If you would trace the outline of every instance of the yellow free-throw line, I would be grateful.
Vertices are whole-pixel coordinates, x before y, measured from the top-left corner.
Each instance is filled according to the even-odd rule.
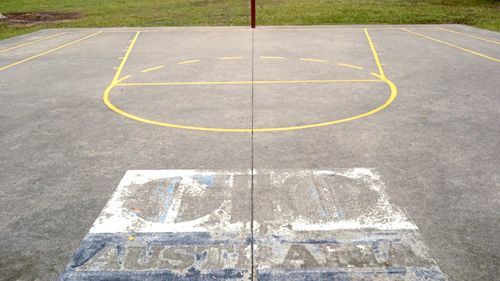
[[[444,28],[438,28],[441,30],[461,35],[468,37],[473,38],[487,42],[495,44],[500,45],[500,42],[485,38],[474,35],[469,34],[456,31]]]
[[[351,80],[280,80],[272,81],[274,80],[264,81],[205,81],[183,82],[154,82],[120,83],[116,85],[123,86],[158,86],[193,85],[218,85],[259,84],[296,84],[319,83],[325,83],[329,84],[334,83],[358,83],[383,82],[382,80],[376,79],[362,79],[356,80]]]
[[[45,55],[75,44],[79,42],[97,35],[103,32],[101,31],[100,31],[84,37],[67,43],[59,46],[50,50],[43,52],[38,54],[19,61],[2,67],[0,67],[0,71],[2,71],[12,67],[23,63],[34,59]]]
[[[31,41],[21,44],[11,47],[6,49],[0,50],[0,53],[2,53],[19,48],[36,43],[42,41],[50,39],[68,33],[66,32],[62,32],[57,34],[42,38]]]
[[[374,45],[369,34],[367,29],[365,28],[364,27],[364,32],[368,41],[370,47],[375,61],[379,72],[379,74],[382,79],[382,80],[386,78],[384,71],[381,64],[377,53]]]
[[[103,94],[103,99],[108,108],[123,116],[142,123],[172,128],[192,130],[218,132],[242,133],[257,132],[274,132],[298,130],[332,125],[360,119],[376,113],[386,108],[394,101],[397,96],[397,89],[393,82],[376,74],[374,76],[382,80],[369,80],[374,81],[384,82],[390,87],[390,94],[388,99],[384,103],[369,111],[350,117],[325,122],[296,126],[280,127],[258,128],[226,128],[204,127],[177,124],[162,122],[144,118],[127,112],[117,107],[109,101],[109,96],[114,86],[123,86],[128,84],[110,84]],[[331,80],[334,81],[341,81],[339,80]]]
[[[453,44],[439,39],[428,36],[424,34],[419,33],[409,30],[405,28],[401,28],[401,30],[403,30],[407,32],[427,39],[445,45],[458,49],[462,51],[470,53],[496,62],[500,62],[500,59],[494,58],[475,51],[456,45]]]

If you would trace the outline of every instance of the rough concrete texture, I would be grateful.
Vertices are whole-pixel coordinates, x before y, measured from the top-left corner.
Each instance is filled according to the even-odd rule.
[[[225,28],[82,29],[46,30],[0,41],[0,252],[0,280],[54,280],[60,275],[127,170],[186,169],[230,170],[330,170],[338,168],[373,167],[382,176],[391,204],[402,207],[409,220],[419,228],[420,239],[429,249],[429,255],[451,280],[496,280],[500,274],[500,180],[498,174],[499,161],[500,78],[500,34],[460,25],[429,25],[425,26],[367,26],[385,75],[397,88],[397,97],[382,110],[355,120],[321,127],[290,131],[264,132],[250,129],[302,126],[352,118],[381,107],[394,94],[391,85],[370,73],[381,74],[362,26],[312,27],[262,27],[253,31],[242,27]],[[101,100],[108,87],[110,102],[127,113],[162,124],[148,124],[114,113]],[[188,130],[157,126],[165,123],[198,127],[243,129],[240,133]],[[253,204],[255,218],[266,205],[265,197],[259,197],[259,185],[265,193],[266,186],[255,178]],[[188,81],[193,82],[240,81],[235,84],[156,84]],[[124,65],[120,67],[136,34],[140,33]],[[284,191],[277,194],[280,201],[292,197]],[[117,69],[121,71],[119,79],[132,75],[121,82],[114,81]],[[308,255],[303,249],[294,248],[294,255]],[[323,80],[364,80],[355,82],[327,82]]]

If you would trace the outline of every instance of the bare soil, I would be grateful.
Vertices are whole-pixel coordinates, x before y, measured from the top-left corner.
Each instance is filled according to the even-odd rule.
[[[55,22],[73,20],[78,19],[82,17],[80,13],[74,12],[65,13],[61,12],[18,12],[14,13],[10,13],[4,14],[5,18],[0,20],[0,21],[5,22],[12,25],[33,25],[50,22]]]

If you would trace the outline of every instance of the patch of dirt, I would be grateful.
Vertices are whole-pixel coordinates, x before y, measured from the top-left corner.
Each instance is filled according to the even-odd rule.
[[[15,13],[8,13],[3,15],[7,18],[0,19],[0,21],[8,24],[15,25],[33,25],[51,22],[57,22],[80,19],[83,16],[79,13],[75,12],[61,13],[63,12],[17,12]]]

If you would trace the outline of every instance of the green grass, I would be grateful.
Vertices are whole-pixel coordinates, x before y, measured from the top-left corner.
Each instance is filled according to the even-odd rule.
[[[347,0],[257,0],[258,25],[312,25],[335,24],[394,24],[455,23],[466,24],[493,30],[500,31],[500,2],[495,0]],[[73,21],[39,25],[30,27],[0,25],[0,39],[25,33],[44,28],[63,27],[157,26],[233,25],[249,25],[249,0],[84,0],[0,0],[0,13],[34,11],[44,11],[81,12],[84,18]]]

